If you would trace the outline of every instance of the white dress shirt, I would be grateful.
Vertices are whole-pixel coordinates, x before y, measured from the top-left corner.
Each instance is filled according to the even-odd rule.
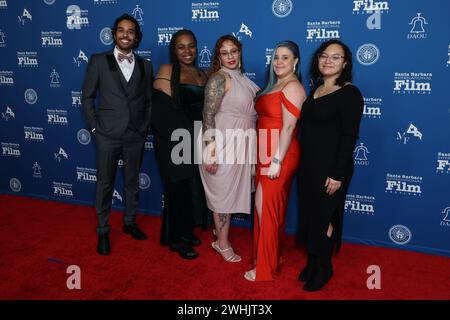
[[[135,58],[132,51],[128,54],[125,56],[133,56],[133,62],[131,63],[126,59],[125,59],[121,62],[119,61],[118,56],[120,51],[115,46],[114,51],[114,55],[117,62],[119,66],[121,71],[127,82],[129,81],[132,75],[134,69],[135,63]]]

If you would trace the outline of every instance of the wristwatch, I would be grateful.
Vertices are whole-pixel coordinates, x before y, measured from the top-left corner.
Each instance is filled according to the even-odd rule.
[[[281,164],[281,161],[277,158],[275,156],[272,160],[273,163],[276,164]]]

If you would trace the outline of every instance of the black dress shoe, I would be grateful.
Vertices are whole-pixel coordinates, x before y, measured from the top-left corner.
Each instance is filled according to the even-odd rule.
[[[106,234],[100,235],[99,234],[98,239],[97,252],[101,255],[108,255],[110,252],[110,246],[109,237],[107,233]]]
[[[306,283],[303,287],[303,290],[308,291],[318,291],[320,290],[326,285],[333,275],[333,271],[331,267],[332,266],[326,267],[324,267],[319,265],[311,277]]]
[[[139,240],[143,240],[148,239],[147,235],[139,229],[137,225],[135,224],[131,224],[133,225],[124,225],[123,230],[124,233],[129,234],[131,235],[133,239]]]
[[[169,245],[169,249],[172,251],[177,251],[181,258],[189,260],[197,258],[199,254],[190,246],[187,245],[183,243],[178,243],[180,244],[173,244]]]
[[[200,239],[193,234],[192,235],[185,237],[180,237],[183,243],[189,246],[194,247],[198,246],[202,243]]]

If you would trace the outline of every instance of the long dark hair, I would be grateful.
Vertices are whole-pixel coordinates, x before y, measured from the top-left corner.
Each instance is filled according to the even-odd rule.
[[[333,44],[337,44],[343,49],[344,53],[344,61],[346,64],[340,76],[336,80],[335,84],[341,87],[347,82],[352,82],[352,55],[351,51],[348,46],[341,41],[336,39],[332,39],[322,43],[320,47],[316,50],[313,57],[311,61],[310,72],[313,89],[319,86],[323,83],[323,79],[322,75],[319,70],[319,56],[325,51],[327,47]]]
[[[179,95],[180,77],[181,69],[179,61],[176,55],[176,49],[175,45],[178,38],[183,35],[188,35],[192,37],[194,41],[196,48],[197,46],[197,40],[194,33],[190,30],[186,29],[181,29],[172,35],[172,37],[169,46],[170,57],[170,61],[172,65],[171,82],[171,94],[172,98],[176,103],[179,107],[181,104]],[[198,72],[197,63],[197,56],[193,63]]]
[[[242,48],[242,43],[235,37],[231,35],[223,35],[217,40],[215,45],[213,57],[211,70],[211,74],[218,71],[221,67],[220,58],[220,49],[225,41],[230,41],[235,45],[237,46],[240,53],[240,68],[241,72],[243,69]]]
[[[135,25],[136,39],[135,43],[133,47],[134,48],[138,48],[142,39],[143,35],[139,24],[137,20],[132,16],[128,14],[123,14],[115,20],[114,26],[112,28],[112,33],[115,37],[117,31],[118,25],[121,21],[126,20],[130,21],[131,22]],[[116,45],[116,40],[114,37],[114,45]]]

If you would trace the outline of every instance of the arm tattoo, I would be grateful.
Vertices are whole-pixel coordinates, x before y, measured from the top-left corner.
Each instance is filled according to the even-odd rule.
[[[211,129],[215,129],[215,114],[219,111],[221,103],[225,94],[225,86],[226,80],[225,75],[220,72],[217,72],[210,78],[206,86],[205,91],[205,96],[203,114],[203,123],[204,131]]]

